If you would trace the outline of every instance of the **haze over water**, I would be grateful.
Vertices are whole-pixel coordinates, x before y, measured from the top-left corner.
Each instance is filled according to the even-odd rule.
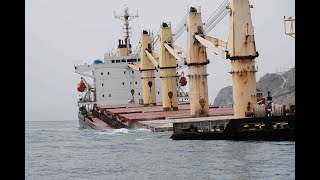
[[[91,130],[79,129],[78,120],[71,121],[26,121],[25,134],[26,149],[25,156],[25,179],[61,179],[220,179],[295,179],[295,142],[269,142],[247,141],[226,141],[222,140],[216,141],[174,141],[170,139],[172,132],[154,133],[144,129],[132,130],[123,129],[113,130],[109,132],[99,132]]]

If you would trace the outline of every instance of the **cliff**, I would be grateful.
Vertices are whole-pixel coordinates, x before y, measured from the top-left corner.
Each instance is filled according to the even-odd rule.
[[[257,88],[258,88],[264,92],[264,96],[266,99],[267,95],[267,92],[270,91],[273,98],[273,102],[279,104],[285,104],[286,106],[290,105],[295,104],[295,67],[284,73],[268,73],[266,74],[262,77],[260,79],[257,83]],[[227,87],[221,89],[214,101],[214,105],[217,106],[224,107],[228,107],[232,106],[233,102],[232,92],[232,88],[231,86],[227,86]]]

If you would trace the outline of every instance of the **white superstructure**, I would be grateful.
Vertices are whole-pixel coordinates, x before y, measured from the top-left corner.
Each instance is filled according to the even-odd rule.
[[[129,21],[139,16],[137,15],[130,15],[126,6],[123,16],[114,16],[118,19],[124,20],[125,24],[124,28],[124,40],[119,39],[119,42],[116,53],[109,52],[104,54],[104,60],[94,60],[92,64],[74,65],[75,71],[78,74],[82,75],[80,83],[78,85],[78,91],[83,93],[82,97],[79,98],[78,102],[78,106],[103,105],[125,104],[130,103],[138,103],[143,104],[143,96],[141,74],[141,69],[132,69],[127,65],[132,64],[138,67],[140,63],[140,54],[132,54],[132,47],[130,41],[131,32],[130,31]],[[161,102],[162,100],[161,96],[160,70],[155,66],[155,80],[156,102]],[[188,95],[183,92],[183,97],[177,98],[181,101],[189,101]],[[93,84],[90,84],[85,80],[92,79]],[[178,94],[181,94],[181,87],[180,89]],[[137,49],[136,52],[140,52]]]
[[[84,79],[93,78],[93,85],[83,84],[86,87],[84,91],[80,91],[86,94],[78,100],[79,105],[93,104],[102,105],[123,104],[127,104],[128,102],[143,103],[142,101],[143,93],[142,95],[141,74],[139,71],[135,71],[128,66],[128,64],[139,64],[140,60],[139,54],[132,54],[130,39],[130,33],[129,21],[139,16],[137,15],[130,15],[126,6],[123,16],[116,16],[114,17],[125,21],[124,31],[125,35],[123,40],[119,39],[119,43],[117,53],[112,55],[109,53],[105,53],[103,61],[99,60],[95,60],[92,64],[76,65],[74,66],[76,74],[77,73],[84,76],[82,82],[88,82]],[[157,102],[161,102],[161,96],[159,74],[158,70],[156,70],[156,79],[155,83],[156,89],[156,98]]]
[[[142,101],[142,96],[141,75],[139,71],[135,71],[128,67],[128,63],[139,63],[140,59],[138,58],[134,58],[135,56],[119,56],[117,57],[105,57],[104,61],[103,63],[86,65],[81,65],[75,66],[75,72],[77,73],[94,79],[93,87],[95,88],[95,101],[97,105],[125,104],[133,100],[136,104]],[[156,76],[156,94],[157,102],[161,102],[161,96],[159,74],[157,71]],[[135,90],[132,97],[131,90]]]

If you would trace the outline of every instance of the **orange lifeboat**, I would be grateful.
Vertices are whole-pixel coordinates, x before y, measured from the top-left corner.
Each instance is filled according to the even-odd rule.
[[[78,83],[77,90],[80,92],[84,92],[86,88],[86,87],[83,81],[82,80]]]

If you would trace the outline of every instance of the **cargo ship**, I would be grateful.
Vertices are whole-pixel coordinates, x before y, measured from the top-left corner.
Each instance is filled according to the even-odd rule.
[[[256,73],[255,58],[259,56],[256,50],[253,27],[251,17],[249,1],[225,0],[208,20],[205,24],[202,21],[200,8],[190,7],[174,32],[171,29],[171,23],[162,22],[158,32],[155,36],[149,31],[141,30],[139,45],[133,54],[130,40],[131,32],[129,22],[139,15],[129,15],[129,10],[126,6],[123,16],[114,16],[124,21],[124,40],[119,39],[116,53],[104,53],[104,60],[96,59],[92,64],[74,65],[75,72],[82,76],[77,88],[82,95],[77,102],[79,107],[78,118],[80,127],[106,131],[113,128],[148,128],[155,132],[162,131],[173,131],[172,139],[176,140],[189,139],[223,139],[246,140],[295,140],[295,118],[294,111],[288,112],[285,106],[273,103],[270,93],[265,101],[262,94],[256,87]],[[210,104],[208,99],[207,66],[210,62],[207,56],[207,50],[212,51],[222,58],[230,60],[233,92],[233,106],[226,108],[216,107]],[[207,35],[228,13],[230,18],[229,29],[229,40],[226,41]],[[175,42],[185,30],[187,34],[187,47],[183,48]],[[188,68],[187,74],[181,71],[184,67]],[[156,43],[159,43],[159,50],[155,50]],[[190,92],[186,90],[188,85]],[[88,78],[93,82],[90,84]]]
[[[130,15],[128,7],[125,7],[123,16],[115,16],[115,18],[120,19],[124,21],[124,39],[118,39],[117,53],[109,52],[105,52],[103,60],[99,59],[93,60],[92,64],[82,64],[74,65],[75,73],[76,73],[82,76],[77,86],[77,90],[80,94],[77,103],[79,108],[78,117],[80,127],[99,130],[106,130],[112,128],[117,128],[128,127],[128,125],[122,123],[115,119],[107,121],[104,115],[106,109],[121,109],[125,108],[131,111],[135,108],[144,108],[147,104],[143,102],[143,92],[142,85],[141,68],[135,69],[140,63],[139,47],[133,53],[132,49],[132,45],[130,41],[131,29],[129,22],[131,20],[138,17],[138,15]],[[187,83],[187,79],[183,71],[179,75],[178,71],[174,76],[177,86],[177,93],[176,97],[179,104],[188,104],[189,100],[189,96],[187,90],[184,89]],[[161,110],[161,99],[162,93],[160,83],[160,73],[156,67],[153,67],[155,77],[154,78],[154,84],[150,83],[147,85],[155,87],[151,90],[155,92],[155,101],[158,103],[152,103],[152,106],[157,109],[158,106]],[[184,64],[177,62],[174,68],[177,69],[182,69]],[[148,34],[151,32],[143,31],[142,34]],[[136,110],[131,113],[141,112]],[[130,65],[136,67],[130,68]],[[129,112],[125,112],[124,113],[129,114]]]

